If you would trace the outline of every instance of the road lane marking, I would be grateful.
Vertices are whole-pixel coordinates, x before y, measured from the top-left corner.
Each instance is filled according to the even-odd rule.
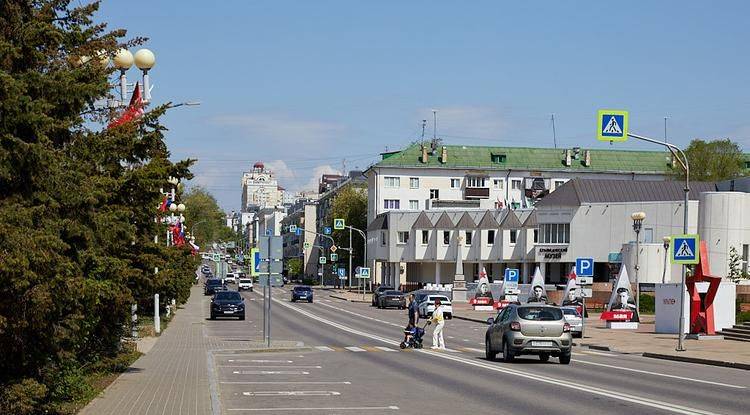
[[[315,396],[340,396],[342,393],[335,391],[256,391],[252,392],[245,392],[241,393],[245,396],[262,397],[284,397],[288,396],[295,397],[302,396],[300,397]]]
[[[226,361],[231,362],[241,362],[262,363],[293,363],[293,361],[289,360],[268,360],[246,359],[229,359]]]
[[[315,346],[316,349],[322,351],[334,351],[334,349],[330,347],[326,346]]]
[[[476,348],[466,347],[461,347],[460,349],[471,352],[482,353],[486,352],[484,351],[486,350]]]
[[[619,392],[615,390],[606,389],[590,385],[585,385],[551,377],[487,363],[480,362],[454,355],[426,350],[415,350],[418,352],[437,357],[450,360],[468,365],[516,376],[543,383],[574,390],[590,394],[637,404],[662,410],[689,415],[715,415],[715,413],[672,403]],[[379,341],[395,346],[399,343],[393,340],[357,330],[331,320],[323,318],[293,305],[274,299],[277,303],[312,319],[353,334]]]
[[[383,346],[376,346],[374,347],[382,351],[389,352],[396,352],[396,350]]]
[[[310,373],[306,371],[233,371],[233,374],[250,375],[309,375]]]
[[[287,381],[269,381],[265,382],[257,381],[249,381],[245,382],[241,381],[223,381],[219,383],[226,384],[236,384],[255,385],[274,384],[278,385],[285,384],[315,384],[319,385],[330,384],[336,384],[351,385],[351,381]]]
[[[609,357],[613,357],[617,356],[617,355],[610,353],[599,352],[588,350],[579,350],[581,353],[591,355],[605,356]]]
[[[338,307],[326,304],[319,303],[319,305],[337,310],[343,312],[363,318],[389,325],[401,328],[403,328],[404,324],[398,324],[383,320],[357,313]]]
[[[293,365],[295,366],[287,365],[219,365],[216,367],[221,367],[244,368],[282,368],[305,369],[321,369],[323,366],[314,366],[316,365],[305,366]]]
[[[359,347],[353,346],[348,346],[344,348],[346,349],[353,352],[362,352],[367,351],[364,349]]]
[[[583,360],[573,359],[574,362],[598,366],[632,372],[664,377],[701,383],[738,389],[746,389],[746,387],[742,386],[710,381],[667,374],[660,373],[611,365]]]
[[[250,411],[255,412],[288,411],[292,412],[305,411],[380,411],[393,410],[398,411],[400,407],[393,405],[392,406],[370,407],[316,407],[298,408],[294,407],[278,408],[230,408],[226,411]]]

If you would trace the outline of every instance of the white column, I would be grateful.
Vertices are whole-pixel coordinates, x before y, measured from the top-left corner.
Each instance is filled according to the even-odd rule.
[[[440,262],[436,262],[435,279],[435,284],[440,284],[441,280],[441,264]]]

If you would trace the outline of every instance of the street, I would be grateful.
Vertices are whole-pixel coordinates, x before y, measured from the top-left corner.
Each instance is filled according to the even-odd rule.
[[[546,364],[532,356],[519,358],[514,364],[485,361],[484,356],[484,325],[454,318],[445,324],[447,351],[430,351],[431,331],[428,327],[423,350],[398,350],[406,315],[402,310],[379,310],[362,303],[353,303],[330,298],[325,290],[316,290],[314,303],[291,303],[288,287],[273,289],[272,339],[297,341],[300,347],[292,351],[244,353],[240,350],[213,351],[210,378],[222,413],[414,413],[622,413],[740,414],[750,412],[750,402],[746,397],[750,382],[746,371],[650,359],[637,356],[575,348],[570,366],[560,365],[554,357]],[[207,320],[206,333],[228,342],[262,339],[262,294],[243,292],[247,307],[247,321]],[[203,299],[207,314],[209,299]]]

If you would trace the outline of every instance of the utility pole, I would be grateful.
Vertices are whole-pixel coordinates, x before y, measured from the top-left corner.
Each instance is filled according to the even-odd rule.
[[[352,230],[350,226],[349,231],[349,288],[351,291],[352,275],[352,259],[353,255],[352,242]]]
[[[551,115],[551,120],[553,136],[553,140],[554,148],[557,149],[556,138],[555,119],[554,113],[552,114]]]

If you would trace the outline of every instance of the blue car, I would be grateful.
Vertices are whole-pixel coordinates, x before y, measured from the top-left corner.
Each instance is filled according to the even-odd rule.
[[[291,298],[291,302],[302,301],[306,301],[309,303],[313,303],[313,290],[308,286],[295,286],[292,291]]]

